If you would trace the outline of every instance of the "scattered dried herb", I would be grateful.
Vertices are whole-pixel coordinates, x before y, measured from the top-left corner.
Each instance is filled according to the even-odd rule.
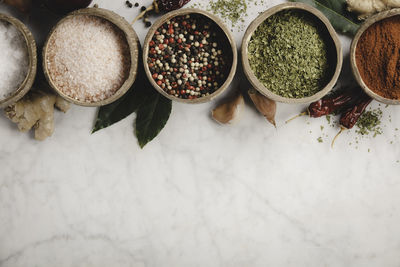
[[[311,96],[320,91],[326,84],[329,74],[327,50],[327,46],[323,38],[319,25],[315,21],[314,17],[301,11],[293,10],[286,10],[273,15],[265,20],[255,31],[249,43],[248,49],[250,66],[255,75],[264,86],[276,94],[288,98],[302,98]]]
[[[331,116],[330,115],[326,115],[326,119],[329,125],[330,123],[331,125]]]
[[[379,109],[375,109],[366,112],[362,115],[356,124],[357,128],[356,133],[361,135],[363,136],[372,134],[373,137],[377,137],[375,136],[380,135],[384,132],[380,126],[381,125],[382,111]]]
[[[242,21],[240,22],[244,22],[244,21],[243,17],[247,15],[247,5],[246,0],[211,0],[209,3],[209,10],[216,14],[217,14],[227,21],[227,19],[231,22],[232,26],[235,26],[237,22]]]

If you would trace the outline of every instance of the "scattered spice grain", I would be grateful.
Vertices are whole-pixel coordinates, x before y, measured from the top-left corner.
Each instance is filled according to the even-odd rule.
[[[132,8],[133,6],[133,4],[129,1],[127,1],[125,2],[128,8]]]
[[[67,19],[61,23],[53,33],[49,40],[47,58],[46,58],[49,76],[57,88],[70,97],[80,101],[91,102],[96,102],[104,100],[113,95],[123,84],[129,75],[130,63],[129,47],[126,39],[123,33],[113,24],[105,19],[94,16],[82,15],[78,15]]]

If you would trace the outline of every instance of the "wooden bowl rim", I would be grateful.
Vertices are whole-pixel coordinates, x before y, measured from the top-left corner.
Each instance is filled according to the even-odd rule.
[[[364,82],[358,69],[356,58],[356,51],[358,42],[361,37],[366,30],[371,26],[377,22],[384,20],[391,17],[400,15],[400,8],[397,8],[386,11],[381,12],[367,19],[360,27],[352,41],[350,49],[350,59],[352,71],[357,82],[365,92],[367,94],[374,99],[382,103],[390,105],[400,105],[400,100],[391,99],[385,98],[379,95],[369,88]]]
[[[338,80],[342,67],[343,62],[342,47],[340,40],[337,33],[329,21],[324,14],[315,8],[309,5],[301,3],[285,3],[273,7],[260,14],[249,26],[246,31],[243,39],[241,49],[243,69],[246,76],[254,88],[262,94],[275,101],[290,104],[305,104],[313,102],[320,99],[332,90]],[[315,16],[317,21],[318,20],[323,23],[327,29],[336,49],[337,59],[337,63],[335,71],[329,83],[317,93],[311,96],[297,99],[295,98],[287,98],[276,94],[267,89],[257,78],[254,74],[250,66],[248,56],[248,45],[252,35],[259,25],[265,21],[269,17],[284,10],[296,9],[308,12]]]
[[[143,60],[145,72],[153,87],[160,93],[167,98],[171,100],[184,103],[195,104],[203,103],[208,102],[212,100],[218,96],[226,90],[232,82],[236,72],[237,64],[238,59],[236,43],[230,30],[224,25],[223,21],[214,15],[210,13],[200,9],[194,8],[185,8],[173,11],[172,11],[164,15],[155,22],[149,30],[147,34],[144,42],[143,51]],[[222,30],[225,34],[228,40],[232,50],[232,66],[229,73],[224,83],[220,88],[210,95],[190,100],[191,99],[183,99],[170,95],[164,91],[161,87],[159,87],[152,77],[150,70],[147,63],[148,56],[149,50],[149,44],[156,30],[168,20],[174,17],[188,14],[199,14],[204,16],[208,18],[218,25]]]
[[[37,49],[36,42],[31,31],[18,19],[9,15],[4,14],[0,14],[0,19],[9,23],[16,27],[22,34],[25,40],[27,46],[29,61],[29,65],[27,74],[24,80],[19,87],[13,94],[6,98],[0,100],[0,108],[3,108],[13,104],[19,100],[28,93],[34,83],[37,71]]]
[[[124,18],[112,11],[95,7],[90,8],[86,8],[71,12],[62,18],[51,30],[43,47],[43,68],[46,79],[54,91],[67,101],[77,105],[88,107],[97,107],[107,105],[117,100],[127,93],[127,92],[131,87],[135,80],[137,75],[139,54],[139,39],[133,28]],[[53,82],[49,74],[47,66],[47,51],[50,39],[57,28],[64,22],[72,17],[81,15],[95,16],[109,21],[125,34],[125,37],[129,47],[131,60],[131,63],[128,77],[119,89],[110,97],[101,101],[93,102],[89,102],[77,100],[63,93]]]

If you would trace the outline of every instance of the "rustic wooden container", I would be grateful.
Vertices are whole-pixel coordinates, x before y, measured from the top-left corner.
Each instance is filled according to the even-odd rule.
[[[122,97],[131,87],[135,80],[137,75],[139,50],[139,40],[137,34],[129,23],[122,17],[111,11],[99,8],[85,8],[73,12],[67,15],[54,26],[49,35],[43,48],[43,68],[46,79],[52,88],[62,97],[66,100],[75,104],[82,106],[92,107],[103,106],[111,103]],[[94,102],[79,101],[65,94],[60,90],[59,90],[50,77],[47,62],[47,53],[49,42],[52,36],[52,35],[59,25],[69,18],[82,15],[95,16],[107,20],[113,24],[124,33],[130,50],[131,64],[128,78],[121,87],[115,94],[105,100]]]
[[[29,61],[29,65],[27,75],[25,79],[16,91],[10,96],[0,101],[0,108],[6,107],[16,102],[22,98],[31,88],[34,82],[36,76],[37,68],[37,48],[35,40],[31,32],[22,22],[15,18],[4,14],[0,14],[0,19],[9,23],[16,27],[22,34],[26,42],[27,46]]]
[[[143,59],[145,71],[148,78],[155,89],[164,96],[169,99],[180,102],[193,104],[209,102],[225,91],[228,88],[232,81],[236,72],[237,62],[237,49],[235,41],[230,31],[219,18],[203,10],[194,8],[187,8],[173,11],[166,14],[159,19],[153,24],[148,33],[145,39],[143,50]],[[210,95],[194,99],[182,99],[168,94],[159,86],[157,84],[152,77],[152,75],[148,66],[147,62],[149,50],[149,43],[158,28],[163,25],[166,21],[171,19],[174,17],[189,14],[199,14],[204,16],[211,20],[222,29],[225,34],[227,38],[232,51],[232,66],[228,75],[223,85],[216,91]]]
[[[316,9],[306,4],[300,3],[286,3],[271,8],[258,16],[248,27],[243,38],[241,50],[244,73],[254,88],[264,95],[273,100],[280,102],[291,104],[304,104],[313,102],[321,98],[331,91],[336,83],[341,71],[343,60],[341,43],[336,32],[325,15]],[[316,21],[320,21],[325,26],[330,38],[333,43],[335,49],[331,48],[336,52],[336,67],[332,73],[332,77],[328,84],[317,93],[309,97],[297,99],[295,98],[289,98],[283,97],[272,92],[261,83],[254,74],[250,66],[248,56],[248,45],[253,34],[260,24],[264,22],[269,17],[284,10],[292,10],[294,9],[301,10],[315,16]],[[285,77],[281,78],[285,80]]]
[[[400,8],[399,8],[379,13],[371,17],[364,22],[356,34],[353,40],[351,45],[350,56],[352,71],[358,83],[367,94],[376,100],[382,103],[392,105],[400,105],[400,100],[387,99],[377,94],[368,87],[364,82],[359,72],[356,61],[356,50],[358,42],[360,38],[367,29],[375,23],[384,19],[395,16],[400,15]]]

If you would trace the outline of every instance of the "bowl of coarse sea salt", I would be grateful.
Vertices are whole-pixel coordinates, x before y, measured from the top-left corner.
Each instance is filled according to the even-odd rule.
[[[70,13],[56,24],[49,35],[43,49],[43,67],[46,78],[53,89],[61,96],[68,101],[81,106],[102,106],[112,103],[124,95],[131,87],[136,77],[138,65],[139,41],[136,33],[126,20],[114,12],[99,8],[87,8]]]
[[[0,14],[0,108],[6,107],[14,103],[20,99],[31,89],[36,75],[37,67],[37,50],[35,41],[32,34],[26,26],[22,22],[15,18],[4,14]]]

